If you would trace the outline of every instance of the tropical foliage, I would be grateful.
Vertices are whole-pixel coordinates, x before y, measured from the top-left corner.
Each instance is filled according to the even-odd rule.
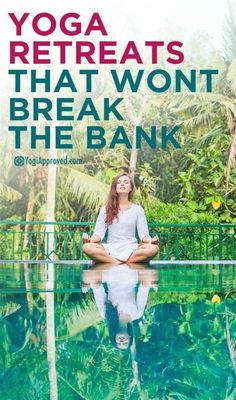
[[[208,67],[220,69],[220,76],[212,93],[204,93],[203,82],[199,84],[197,93],[183,92],[178,94],[170,93],[164,96],[148,92],[142,84],[138,93],[131,95],[127,90],[124,94],[124,104],[122,111],[125,117],[123,123],[131,142],[133,141],[132,126],[140,125],[148,132],[151,126],[167,126],[180,125],[181,129],[177,136],[182,149],[175,149],[170,145],[167,150],[151,149],[146,143],[141,150],[129,149],[119,144],[115,149],[87,150],[85,137],[86,126],[94,123],[90,117],[81,122],[79,137],[76,126],[73,140],[74,148],[68,155],[73,158],[81,157],[82,163],[76,166],[58,166],[55,193],[56,201],[55,220],[66,220],[73,221],[94,219],[100,206],[105,201],[111,179],[121,170],[130,171],[134,177],[137,190],[136,199],[146,207],[150,199],[157,199],[170,205],[180,203],[189,206],[196,214],[207,211],[210,221],[215,214],[220,222],[234,222],[236,217],[236,172],[235,168],[236,142],[236,111],[235,88],[236,76],[235,43],[236,23],[232,12],[225,25],[226,49],[224,57],[215,49],[209,37],[201,32],[186,44],[189,56],[184,72],[192,68],[197,69]],[[0,211],[1,219],[9,219],[13,217],[22,220],[44,220],[48,208],[47,183],[52,177],[48,176],[47,167],[38,165],[14,168],[12,161],[12,140],[6,132],[3,125],[3,140],[0,157]],[[114,95],[106,69],[101,69],[100,80],[95,81],[93,96],[100,114],[103,102],[104,92],[112,99]],[[108,139],[112,137],[117,121],[111,120],[103,123]],[[86,94],[82,91],[75,101],[75,112]],[[33,152],[24,147],[22,156],[34,156]],[[47,157],[46,151],[40,150],[40,156]],[[58,152],[57,157],[64,157],[66,152]],[[219,207],[213,207],[216,201]],[[155,209],[155,202],[151,202]],[[152,66],[147,66],[148,71]],[[176,210],[178,217],[178,206]]]
[[[233,400],[235,396],[235,367],[236,323],[235,292],[219,291],[214,295],[209,286],[210,273],[205,271],[208,289],[190,292],[190,272],[188,286],[182,285],[183,292],[162,291],[165,286],[160,286],[160,292],[151,292],[143,319],[142,325],[134,324],[135,349],[121,352],[111,346],[106,324],[99,315],[91,293],[85,294],[70,292],[55,295],[56,355],[58,390],[58,398],[67,400],[86,399],[173,399],[177,400],[204,399]],[[32,398],[42,400],[51,398],[49,394],[48,366],[46,354],[46,320],[45,293],[33,294],[33,310],[29,311],[24,294],[20,295],[1,295],[4,317],[1,321],[0,369],[1,395],[2,400],[28,399]],[[160,275],[159,279],[164,285],[165,277]],[[167,283],[172,275],[169,270]]]

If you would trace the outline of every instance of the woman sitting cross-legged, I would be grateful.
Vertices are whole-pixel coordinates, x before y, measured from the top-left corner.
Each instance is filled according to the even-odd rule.
[[[118,264],[125,261],[129,263],[144,262],[148,261],[158,254],[158,237],[150,237],[146,218],[142,207],[131,202],[134,191],[134,184],[132,178],[127,174],[121,174],[114,178],[111,187],[106,207],[102,207],[96,222],[94,233],[91,237],[84,239],[83,252],[96,262],[108,262]],[[107,243],[101,243],[107,231],[108,230]],[[136,237],[136,230],[141,241],[141,245],[138,245]]]

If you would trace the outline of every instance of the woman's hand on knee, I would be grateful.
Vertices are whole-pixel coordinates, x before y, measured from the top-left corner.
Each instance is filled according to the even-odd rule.
[[[159,239],[157,235],[156,235],[153,237],[152,237],[148,235],[146,236],[142,239],[142,243],[145,244],[158,244]]]
[[[158,236],[156,234],[155,236],[151,238],[151,244],[158,244],[159,240]]]
[[[99,235],[95,234],[93,234],[90,239],[91,244],[92,243],[99,244],[101,243],[101,237]]]
[[[92,235],[90,238],[89,234],[85,233],[82,234],[82,239],[83,243],[93,243],[97,244],[101,243],[101,239],[99,235]]]
[[[82,236],[82,240],[84,244],[86,243],[90,243],[90,237],[87,233],[83,233]]]

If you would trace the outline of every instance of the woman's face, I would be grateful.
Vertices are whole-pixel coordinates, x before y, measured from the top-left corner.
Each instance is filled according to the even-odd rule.
[[[131,181],[130,181],[129,177],[124,175],[119,178],[116,185],[116,190],[117,194],[129,194],[129,193],[132,189],[131,185]]]
[[[116,344],[118,349],[123,350],[127,349],[129,346],[130,340],[130,336],[126,333],[117,333],[115,337]]]

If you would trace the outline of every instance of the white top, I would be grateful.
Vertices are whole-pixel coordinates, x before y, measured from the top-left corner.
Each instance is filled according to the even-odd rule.
[[[149,288],[140,284],[136,294],[136,288],[138,284],[138,272],[129,268],[126,264],[121,264],[103,272],[102,282],[106,282],[107,284],[108,293],[107,295],[103,286],[93,289],[95,300],[100,313],[103,318],[105,318],[105,306],[106,300],[110,300],[114,307],[117,307],[118,313],[122,312],[129,315],[132,321],[139,319],[143,316],[144,311],[148,298]]]
[[[95,227],[94,234],[99,235],[102,241],[104,237],[107,230],[108,232],[107,243],[103,245],[107,253],[120,260],[124,261],[128,260],[129,257],[138,247],[136,236],[136,232],[137,230],[140,239],[142,242],[143,237],[149,235],[149,232],[146,218],[144,212],[143,208],[139,205],[132,204],[130,208],[124,211],[120,211],[118,215],[118,219],[113,220],[112,224],[108,225],[105,222],[106,215],[106,211],[105,207],[102,207],[98,216]]]

